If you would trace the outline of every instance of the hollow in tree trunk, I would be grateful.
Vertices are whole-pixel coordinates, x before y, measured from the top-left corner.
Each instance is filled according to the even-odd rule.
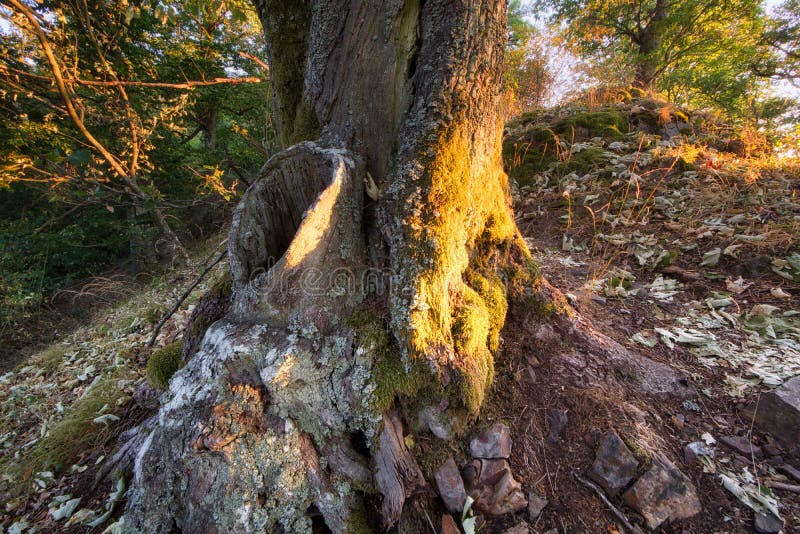
[[[271,71],[284,150],[269,161],[236,210],[228,243],[233,288],[232,309],[208,330],[196,355],[174,376],[157,417],[142,427],[136,453],[125,524],[130,531],[161,532],[176,527],[186,532],[303,532],[322,520],[332,532],[350,532],[382,522],[384,528],[400,520],[406,501],[431,490],[409,445],[408,434],[432,433],[444,443],[460,434],[480,410],[493,376],[493,362],[510,295],[536,299],[542,310],[569,312],[560,298],[546,299],[547,285],[539,279],[512,217],[507,179],[500,158],[502,126],[498,106],[506,30],[506,3],[489,0],[313,0],[293,2],[262,0],[257,6],[269,44]]]

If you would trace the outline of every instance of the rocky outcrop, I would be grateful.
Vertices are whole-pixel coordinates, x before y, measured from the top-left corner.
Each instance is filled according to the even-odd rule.
[[[470,442],[470,452],[473,458],[490,459],[503,458],[507,459],[510,456],[512,443],[508,427],[502,423],[495,423],[481,434],[474,437]]]
[[[635,477],[639,463],[633,454],[616,432],[612,430],[602,440],[596,452],[596,458],[588,476],[600,485],[608,495],[613,497],[628,485]]]
[[[789,452],[800,453],[800,375],[789,380],[771,392],[764,394],[756,405],[747,410],[746,417],[752,417],[756,426],[760,429],[773,435]]]
[[[435,479],[439,493],[448,511],[455,514],[460,514],[463,510],[467,495],[458,467],[451,456],[435,473]]]
[[[667,459],[663,455],[659,455],[648,470],[624,495],[624,499],[627,504],[643,516],[649,528],[654,529],[665,523],[692,517],[700,512],[702,508],[695,488],[691,481]]]

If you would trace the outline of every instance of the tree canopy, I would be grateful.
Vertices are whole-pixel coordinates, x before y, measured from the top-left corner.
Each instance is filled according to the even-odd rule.
[[[566,39],[579,54],[593,59],[598,66],[622,85],[628,84],[665,92],[674,100],[717,107],[736,113],[743,113],[752,103],[753,95],[764,90],[763,79],[753,67],[756,60],[768,64],[777,72],[781,59],[768,41],[783,42],[795,50],[781,25],[766,15],[759,0],[536,0],[532,3],[540,10],[550,13],[550,22],[561,25]]]

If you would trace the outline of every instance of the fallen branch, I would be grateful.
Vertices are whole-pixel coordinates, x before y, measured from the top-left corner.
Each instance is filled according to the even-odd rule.
[[[631,524],[627,519],[627,517],[615,506],[610,502],[602,490],[595,484],[584,478],[576,471],[572,473],[576,479],[585,486],[591,489],[596,493],[629,532],[639,534],[642,532],[640,528]]]
[[[158,323],[155,327],[149,341],[148,342],[147,347],[152,348],[161,329],[169,318],[179,309],[182,304],[195,288],[211,270],[215,266],[227,255],[227,247],[212,263],[208,265],[195,281],[191,284],[179,298],[171,309]]]
[[[769,487],[774,489],[783,490],[800,494],[800,485],[789,484],[777,481],[770,480],[765,481],[765,485]]]
[[[193,80],[182,82],[153,82],[137,81],[115,80],[106,81],[100,80],[87,80],[76,78],[63,78],[64,83],[81,85],[86,86],[109,87],[146,87],[176,89],[190,89],[195,87],[210,86],[224,84],[263,83],[268,80],[257,77],[240,77],[236,78],[220,77],[216,77],[209,80]],[[24,71],[3,65],[0,65],[0,73],[7,74],[12,74],[42,81],[51,84],[56,83],[57,79]]]

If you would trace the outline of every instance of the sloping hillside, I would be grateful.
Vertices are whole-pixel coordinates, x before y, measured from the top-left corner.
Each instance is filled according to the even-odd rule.
[[[482,498],[513,495],[516,500],[488,506],[495,514],[477,508],[476,523],[485,532],[619,532],[663,522],[666,532],[750,532],[758,513],[760,531],[777,531],[769,516],[780,515],[787,533],[800,527],[800,457],[790,441],[797,428],[776,426],[753,416],[752,406],[771,402],[768,393],[800,375],[800,201],[800,166],[768,155],[766,143],[755,133],[739,132],[708,117],[653,100],[625,98],[623,102],[591,107],[577,105],[521,117],[507,125],[503,154],[512,185],[517,222],[545,276],[593,326],[630,349],[682,372],[690,394],[680,398],[644,394],[618,386],[626,381],[595,380],[604,370],[586,364],[585,380],[564,374],[564,353],[574,370],[584,360],[569,340],[538,321],[545,312],[512,306],[497,363],[497,377],[476,432],[502,421],[508,429],[513,492],[495,480]],[[157,392],[146,383],[147,342],[153,325],[197,273],[174,273],[0,378],[0,518],[9,532],[26,532],[29,527],[66,531],[116,531],[128,480],[103,471],[104,461],[115,453],[116,437],[157,407]],[[420,436],[412,448],[454,457],[464,480],[478,488],[495,458],[476,457],[468,438],[443,445],[432,436]],[[166,325],[155,347],[167,347],[180,337],[199,296],[224,278],[225,264],[218,265]],[[651,493],[635,495],[666,464],[667,481],[692,485],[703,511],[696,514],[690,501],[679,499],[654,516],[650,511],[686,489],[654,485]],[[601,459],[629,463],[630,476],[616,488],[602,486],[592,468]],[[444,508],[434,502],[436,530]]]

